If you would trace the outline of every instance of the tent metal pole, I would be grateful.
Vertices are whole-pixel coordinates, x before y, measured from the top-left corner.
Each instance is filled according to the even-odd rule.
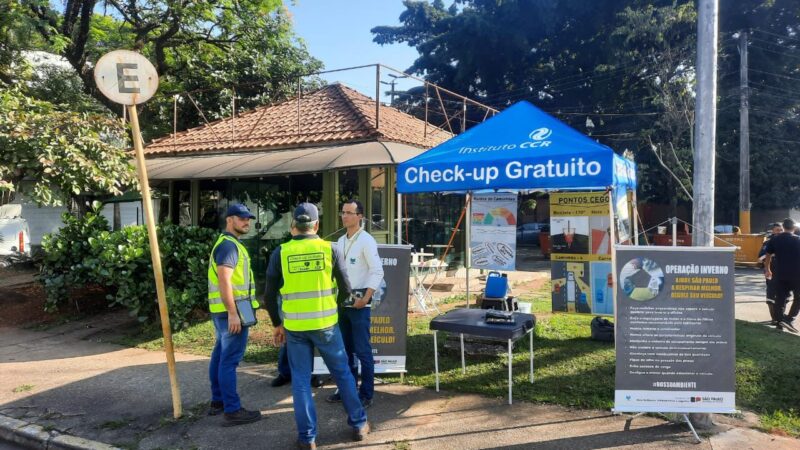
[[[402,206],[402,194],[397,192],[397,205],[396,238],[396,244],[401,246],[402,242],[402,231],[403,227]]]
[[[471,256],[471,225],[472,217],[471,213],[472,191],[467,191],[467,203],[465,243],[465,255],[466,277],[466,308],[469,309],[470,305],[470,278]]]
[[[631,214],[631,219],[633,220],[634,238],[634,243],[637,247],[639,244],[639,232],[638,221],[639,217],[636,191],[635,188],[632,192],[632,204],[633,214]]]
[[[610,225],[609,232],[611,263],[611,270],[613,287],[612,288],[612,299],[614,318],[614,322],[617,323],[617,276],[616,247],[616,227],[614,210],[615,206],[614,197],[615,199],[616,188],[612,186],[609,190],[609,203]],[[617,340],[615,335],[615,350]],[[617,328],[615,326],[615,334]]]

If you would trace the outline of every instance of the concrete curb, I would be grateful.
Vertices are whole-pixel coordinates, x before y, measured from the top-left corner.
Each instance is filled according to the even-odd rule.
[[[41,426],[20,420],[0,414],[0,441],[5,440],[28,448],[54,450],[122,450],[117,447],[102,443],[58,432],[53,430],[47,431]]]

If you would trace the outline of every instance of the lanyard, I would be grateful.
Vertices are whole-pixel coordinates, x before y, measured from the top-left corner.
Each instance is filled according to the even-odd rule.
[[[347,258],[350,251],[353,245],[356,241],[360,235],[364,228],[360,228],[359,231],[354,234],[352,238],[347,238],[345,234],[346,239],[344,247],[345,247],[344,252],[344,256],[345,262],[347,262]],[[349,243],[350,245],[347,244]]]

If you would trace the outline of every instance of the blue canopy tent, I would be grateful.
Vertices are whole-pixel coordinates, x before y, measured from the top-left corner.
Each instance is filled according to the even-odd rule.
[[[470,193],[474,191],[490,189],[530,190],[612,190],[623,192],[636,189],[636,168],[633,162],[614,153],[612,149],[595,141],[525,101],[521,101],[473,128],[399,165],[397,174],[398,210],[401,204],[400,195],[411,193],[453,191]],[[470,220],[467,220],[467,243],[469,239]],[[400,240],[400,227],[398,227],[398,243]]]
[[[595,141],[544,112],[524,100],[512,106],[481,124],[399,165],[397,187],[398,194],[408,193],[454,191],[471,191],[487,189],[541,189],[545,190],[564,189],[602,189],[623,187],[636,190],[635,166],[633,162],[615,154],[612,149]]]

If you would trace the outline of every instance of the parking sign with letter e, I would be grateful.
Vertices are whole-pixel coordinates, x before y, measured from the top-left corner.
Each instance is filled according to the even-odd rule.
[[[97,63],[94,73],[96,83],[101,92],[112,101],[125,105],[133,105],[143,103],[152,97],[158,88],[158,75],[150,61],[140,54],[132,51],[122,50],[117,50],[104,55]]]

